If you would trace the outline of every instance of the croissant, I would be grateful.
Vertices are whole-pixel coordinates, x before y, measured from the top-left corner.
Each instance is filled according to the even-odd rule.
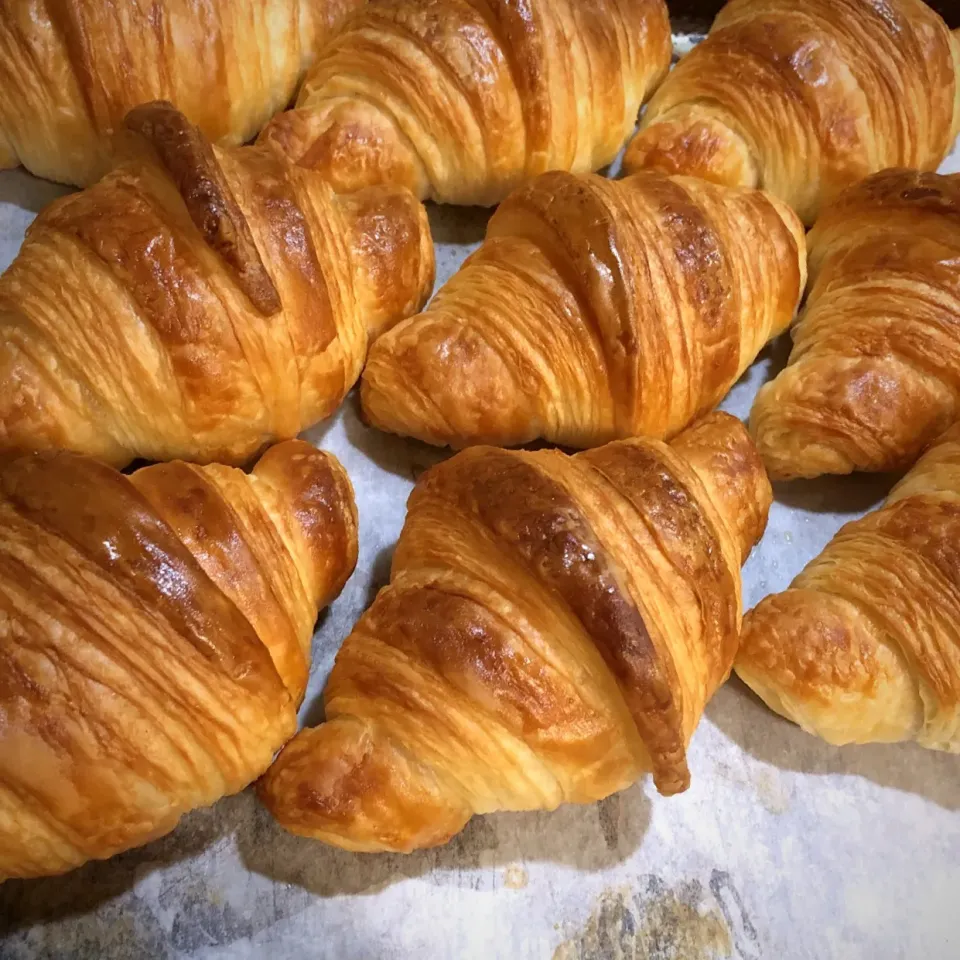
[[[305,690],[311,636],[318,609],[333,600],[354,568],[357,555],[356,515],[350,482],[337,460],[298,440],[269,449],[249,475],[222,465],[199,467],[179,462],[150,466],[127,476],[89,458],[66,452],[36,454],[3,463],[0,477],[0,879],[60,873],[91,859],[105,858],[171,831],[183,813],[239,790],[264,771],[276,751],[296,730],[296,710]]]
[[[375,0],[353,18],[320,55],[307,76],[294,109],[270,123],[260,138],[278,144],[296,162],[320,171],[342,192],[381,182],[404,184],[420,197],[446,203],[492,205],[503,199],[514,187],[548,169],[588,171],[610,164],[634,129],[640,105],[667,73],[673,45],[664,0],[523,0]]]
[[[752,430],[770,475],[778,479],[862,470],[883,471],[909,468],[925,447],[960,416],[960,177],[901,170],[884,171],[849,189],[822,215],[808,238],[811,285],[806,304],[793,332],[794,344],[788,367],[758,393],[752,412]]]
[[[376,341],[363,374],[361,393],[364,414],[374,426],[439,445],[522,444],[539,437],[568,446],[587,447],[630,436],[670,437],[719,402],[768,340],[791,323],[805,280],[805,251],[802,225],[787,207],[762,193],[647,173],[619,181],[553,171],[511,195],[491,218],[485,243],[438,294],[424,313],[399,324]]]
[[[882,508],[844,527],[783,593],[765,598],[747,617],[735,670],[770,708],[833,744],[914,740],[928,748],[960,753],[960,424],[951,428],[895,487]]]
[[[343,644],[324,694],[327,722],[296,735],[260,783],[261,798],[286,829],[349,849],[405,851],[446,842],[474,813],[554,808],[562,802],[592,802],[624,788],[650,769],[662,794],[677,793],[689,785],[686,747],[708,699],[729,674],[737,645],[741,606],[740,566],[765,527],[772,494],[760,460],[742,423],[718,412],[678,436],[672,445],[641,439],[621,441],[571,457],[556,451],[516,452],[478,446],[428,471],[411,495],[389,582]]]
[[[629,173],[645,167],[698,176],[725,184],[763,187],[794,208],[808,226],[842,189],[881,169],[898,166],[934,171],[949,151],[960,129],[960,35],[952,35],[940,16],[919,0],[732,0],[720,11],[706,40],[684,56],[649,104],[640,131],[627,149],[623,165]]]
[[[112,153],[112,138],[128,110],[143,102],[171,100],[212,139],[235,145],[251,139],[275,112],[286,107],[319,45],[362,0],[122,0],[0,0],[0,159],[0,169],[21,163],[36,175],[81,186],[91,184],[107,171]]]
[[[0,450],[68,448],[119,466],[133,459],[244,462],[271,440],[289,438],[333,411],[356,380],[365,359],[369,334],[422,307],[433,283],[433,252],[424,208],[403,188],[376,187],[338,198],[317,174],[294,167],[268,147],[215,149],[168,104],[152,104],[133,110],[125,123],[134,130],[131,158],[94,187],[51,204],[32,225],[19,256],[0,280]]]

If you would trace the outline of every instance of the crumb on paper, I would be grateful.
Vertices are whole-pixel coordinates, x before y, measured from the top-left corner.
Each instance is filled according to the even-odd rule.
[[[685,883],[671,889],[659,878],[651,877],[644,892],[636,892],[626,888],[611,889],[602,893],[584,926],[555,950],[552,960],[714,960],[733,956],[733,938],[726,920],[720,911],[712,906],[703,906],[704,890],[698,882]]]
[[[511,864],[505,869],[503,885],[509,889],[519,890],[527,887],[529,880],[528,872],[525,867],[519,864]]]
[[[778,815],[786,813],[790,808],[790,793],[777,772],[769,768],[762,768],[755,770],[735,769],[726,763],[721,762],[714,765],[717,774],[733,784],[746,788],[751,791],[762,806],[770,813]]]

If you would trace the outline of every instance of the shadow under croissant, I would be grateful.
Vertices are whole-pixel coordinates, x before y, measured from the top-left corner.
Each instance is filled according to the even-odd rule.
[[[105,860],[91,861],[79,868],[63,875],[29,880],[9,880],[0,885],[0,938],[36,925],[67,920],[91,913],[129,890],[151,872],[166,868],[198,855],[234,831],[244,805],[251,800],[241,793],[221,800],[211,807],[198,809],[184,816],[173,832],[151,843]]]
[[[881,786],[921,796],[947,810],[960,810],[960,769],[956,756],[923,748],[913,743],[853,745],[837,747],[807,733],[791,722],[774,713],[735,675],[709,703],[705,711],[711,722],[752,757],[783,770],[819,776],[840,775],[866,778]]]
[[[811,480],[801,479],[774,484],[774,497],[777,502],[792,508],[814,513],[836,513],[838,502],[842,503],[845,512],[864,513],[879,506],[895,484],[903,476],[902,472],[897,474],[883,473],[858,473],[848,476],[822,476]]]
[[[629,789],[597,803],[585,805],[566,804],[551,812],[500,813],[473,817],[464,830],[445,845],[408,854],[354,854],[284,831],[263,807],[256,812],[256,830],[241,830],[236,837],[240,854],[247,868],[276,882],[301,887],[313,895],[325,897],[374,894],[398,882],[423,876],[435,885],[487,891],[507,885],[507,870],[535,862],[547,862],[574,867],[582,871],[601,871],[626,861],[640,846],[650,822],[651,805],[638,784]]]
[[[416,482],[424,472],[441,461],[451,458],[458,452],[450,447],[437,447],[412,438],[397,436],[367,425],[364,421],[361,409],[358,390],[354,390],[348,397],[343,410],[343,426],[347,437],[353,446],[382,469],[397,476]],[[516,448],[528,451],[555,449],[568,454],[576,454],[577,450],[541,440],[537,440]],[[302,435],[312,443],[318,442],[311,430]]]
[[[431,201],[426,204],[432,238],[435,244],[478,245],[485,238],[488,222],[495,209],[476,206],[468,207],[443,205]]]
[[[71,187],[35,178],[22,169],[4,171],[0,180],[0,204],[9,204],[32,212],[37,213],[56,199],[74,191]]]
[[[506,868],[546,860],[588,870],[602,870],[628,859],[641,843],[650,821],[650,805],[639,786],[594,805],[565,805],[556,811],[476,817],[446,846],[410,854],[352,854],[284,831],[248,790],[186,815],[172,834],[106,861],[95,861],[60,877],[8,881],[0,886],[0,938],[42,925],[63,949],[72,944],[85,956],[100,956],[107,941],[124,956],[148,956],[156,960],[203,946],[228,946],[309,908],[312,896],[369,895],[405,879],[425,877],[436,886],[452,886],[467,890],[491,890],[512,883]],[[282,896],[254,898],[255,908],[238,909],[219,894],[227,879],[210,871],[210,859],[201,860],[196,871],[182,863],[223,842],[234,846],[247,869],[285,887]],[[162,878],[154,892],[140,897],[129,893],[152,874],[181,864]],[[157,914],[176,909],[172,929],[163,925]]]
[[[454,455],[455,451],[448,448],[434,447],[420,441],[383,432],[366,424],[363,420],[360,405],[359,390],[355,388],[347,398],[343,410],[343,426],[347,437],[352,445],[380,468],[401,478],[415,482],[423,472],[435,464]]]

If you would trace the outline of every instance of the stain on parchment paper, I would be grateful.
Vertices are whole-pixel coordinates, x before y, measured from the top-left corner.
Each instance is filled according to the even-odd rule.
[[[614,851],[618,848],[620,839],[619,826],[621,807],[621,794],[614,794],[599,801],[596,806],[598,821],[607,850]]]
[[[650,876],[641,890],[625,888],[612,889],[602,893],[585,925],[556,949],[552,960],[717,960],[734,956],[735,940],[726,911],[698,881],[689,881],[670,889],[660,877]]]
[[[496,852],[498,840],[495,824],[488,817],[478,816],[472,818],[464,829],[446,844],[425,852],[423,861],[430,866],[425,875],[426,880],[433,885],[475,890],[488,890],[496,888]]]
[[[718,762],[715,768],[719,775],[732,783],[750,790],[759,802],[768,812],[779,815],[789,810],[791,800],[789,790],[777,772],[767,768],[752,770],[737,770],[723,762]]]
[[[523,889],[528,885],[529,879],[528,871],[521,864],[512,864],[505,869],[504,874],[504,879],[503,883],[506,888],[518,890]]]

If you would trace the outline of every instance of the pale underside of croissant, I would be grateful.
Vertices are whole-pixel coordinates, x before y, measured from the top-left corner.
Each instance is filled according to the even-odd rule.
[[[275,119],[262,134],[299,163],[322,171],[339,190],[385,182],[405,184],[419,196],[447,203],[489,205],[501,201],[514,187],[548,169],[591,171],[610,163],[634,128],[639,107],[667,72],[671,54],[671,34],[664,0],[456,0],[374,0],[323,50],[304,83],[295,109]]]
[[[747,615],[736,670],[743,680],[775,711],[834,744],[914,740],[929,748],[960,752],[960,436],[960,427],[952,427],[896,486],[882,508],[844,527],[783,593],[766,598]]]
[[[121,466],[135,457],[242,463],[271,440],[289,438],[334,411],[360,374],[371,333],[420,309],[433,285],[433,250],[424,208],[404,188],[374,187],[338,198],[319,175],[292,165],[269,147],[214,148],[169,105],[153,104],[134,109],[127,119],[132,157],[87,191],[55,201],[31,226],[20,254],[0,280],[0,449],[68,448]]]
[[[326,723],[303,731],[286,747],[261,784],[261,796],[283,827],[348,849],[405,851],[446,842],[474,813],[553,808],[563,802],[591,802],[624,788],[649,770],[662,793],[676,793],[688,786],[687,745],[708,699],[728,675],[736,650],[740,618],[740,566],[765,527],[772,491],[744,425],[726,414],[712,414],[673,441],[627,440],[576,455],[473,448],[434,468],[414,488],[389,581],[343,645],[325,691]]]
[[[113,133],[121,128],[126,111],[144,102],[171,100],[212,139],[234,145],[251,139],[273,114],[288,104],[318,47],[362,0],[141,0],[0,0],[0,169],[21,163],[36,175],[81,186],[93,183],[109,168]]]
[[[148,467],[126,476],[96,461],[70,453],[49,453],[19,458],[0,470],[0,879],[58,873],[148,841],[171,830],[184,812],[241,789],[266,769],[276,751],[296,730],[296,710],[305,690],[311,638],[317,611],[337,594],[357,561],[356,517],[351,484],[336,459],[300,441],[291,441],[268,450],[250,475],[219,465],[200,467],[178,462]]]
[[[720,401],[767,341],[789,327],[804,286],[806,260],[802,225],[785,205],[760,192],[647,173],[617,181],[553,171],[509,196],[492,217],[484,244],[438,294],[425,312],[396,326],[374,344],[362,380],[363,413],[377,427],[440,445],[518,445],[539,438],[574,447],[587,447],[630,436],[670,437]]]
[[[882,471],[909,468],[926,446],[958,418],[960,406],[960,177],[901,170],[884,171],[847,190],[820,218],[808,238],[811,285],[806,304],[793,331],[794,347],[787,367],[756,396],[750,426],[770,474],[777,479],[861,470]]]
[[[628,171],[650,168],[699,176],[723,183],[763,187],[791,205],[809,225],[842,189],[875,172],[894,166],[934,170],[949,151],[960,128],[960,34],[952,34],[942,19],[921,0],[732,0],[720,12],[706,40],[683,58],[649,104],[639,133],[629,146],[623,163]]]

